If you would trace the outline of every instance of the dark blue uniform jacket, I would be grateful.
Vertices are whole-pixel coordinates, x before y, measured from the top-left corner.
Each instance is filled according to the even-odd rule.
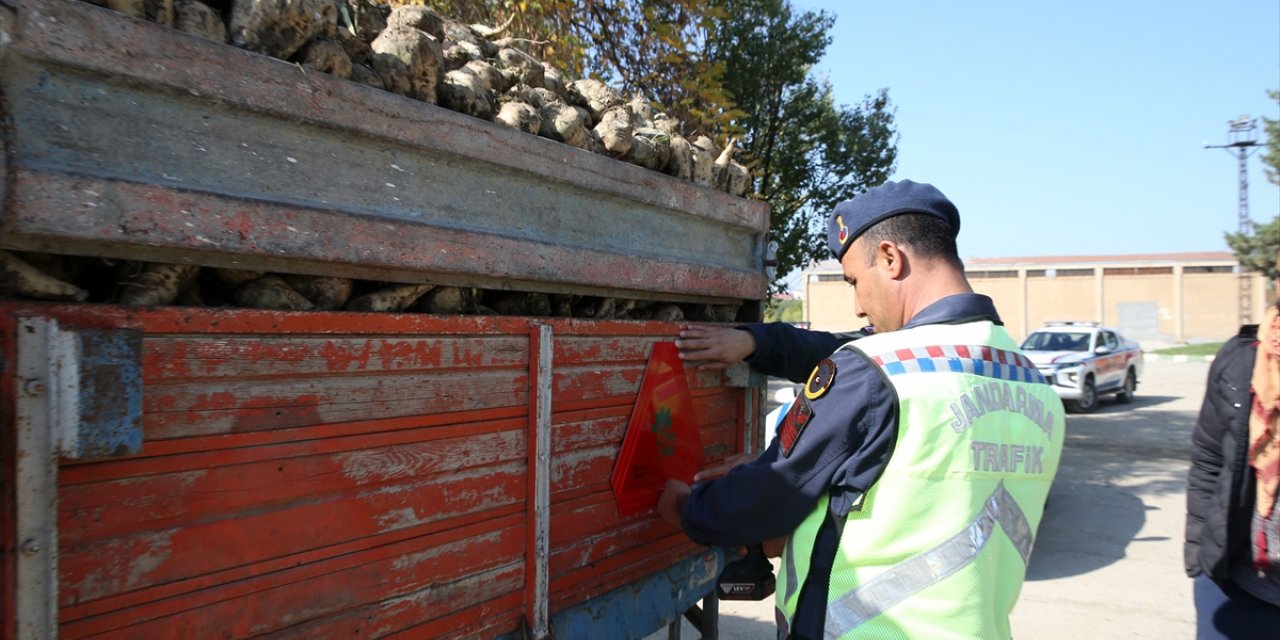
[[[857,335],[810,332],[780,323],[745,327],[755,336],[757,348],[747,362],[762,373],[803,382],[820,360],[831,357],[837,369],[829,391],[809,403],[814,413],[800,433],[789,456],[782,456],[777,437],[755,462],[737,467],[724,477],[695,485],[682,510],[682,528],[694,540],[703,544],[730,547],[746,546],[789,535],[811,512],[824,492],[830,496],[830,513],[815,542],[810,572],[801,591],[800,602],[791,630],[792,638],[822,638],[829,575],[844,516],[879,477],[888,461],[896,438],[898,408],[894,391],[878,367],[856,352],[834,350]],[[991,299],[974,293],[946,297],[924,308],[903,329],[931,324],[958,324],[986,320],[1000,322]]]

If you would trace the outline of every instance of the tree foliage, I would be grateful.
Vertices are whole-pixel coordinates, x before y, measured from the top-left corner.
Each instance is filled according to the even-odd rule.
[[[1277,277],[1277,253],[1280,249],[1280,215],[1262,225],[1249,221],[1250,231],[1235,233],[1229,232],[1225,234],[1226,241],[1240,263],[1246,270],[1263,272],[1270,280]]]
[[[540,43],[539,54],[572,77],[595,76],[628,93],[644,97],[679,122],[685,135],[709,134],[721,147],[736,139],[741,152],[737,159],[752,170],[754,194],[771,205],[770,239],[778,244],[775,292],[790,273],[829,256],[825,241],[825,217],[836,204],[885,181],[895,168],[897,135],[888,91],[882,89],[852,106],[836,104],[831,83],[813,72],[830,43],[834,17],[824,12],[795,12],[787,0],[427,0],[455,19],[496,25],[511,20],[509,35]]]
[[[775,288],[792,271],[827,257],[825,218],[836,204],[888,179],[896,161],[896,129],[887,90],[882,90],[854,106],[836,105],[829,81],[816,77],[813,68],[825,54],[834,17],[824,12],[795,12],[787,0],[712,0],[731,19],[720,22],[710,38],[710,58],[726,62],[724,85],[744,115],[725,134],[742,136],[746,161],[753,170],[756,192],[772,207],[770,238],[778,244],[778,270]]]
[[[588,70],[627,93],[643,96],[680,123],[685,134],[713,133],[728,126],[739,114],[722,81],[726,71],[724,62],[708,56],[704,47],[706,34],[728,18],[715,4],[690,0],[607,0],[587,0],[593,19],[579,24],[593,51],[598,53],[599,66]]]
[[[770,300],[766,307],[764,314],[764,320],[767,322],[777,321],[795,323],[803,320],[803,300],[797,299],[792,299],[782,300],[774,298]]]

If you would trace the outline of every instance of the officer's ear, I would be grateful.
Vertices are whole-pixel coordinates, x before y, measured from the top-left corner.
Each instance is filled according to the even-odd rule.
[[[898,280],[907,273],[908,267],[906,255],[898,243],[888,240],[881,240],[876,247],[875,262],[876,267],[884,270],[885,274],[891,279]]]

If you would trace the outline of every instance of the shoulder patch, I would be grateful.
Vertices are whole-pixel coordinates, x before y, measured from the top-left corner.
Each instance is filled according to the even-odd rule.
[[[799,397],[793,403],[778,430],[778,437],[781,455],[785,457],[789,457],[805,427],[811,420],[814,414],[812,407],[806,397]]]
[[[804,396],[810,400],[815,400],[821,397],[827,392],[834,381],[836,374],[836,366],[833,360],[829,359],[823,359],[815,368],[811,374],[804,388]]]

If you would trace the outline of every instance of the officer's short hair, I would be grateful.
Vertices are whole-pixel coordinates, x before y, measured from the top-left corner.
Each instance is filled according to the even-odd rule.
[[[959,257],[954,230],[944,221],[933,215],[914,213],[905,213],[881,220],[866,230],[861,237],[864,244],[864,253],[868,266],[874,263],[875,249],[881,241],[890,241],[908,248],[914,255],[926,258],[944,260],[958,268],[963,269],[963,264]]]

